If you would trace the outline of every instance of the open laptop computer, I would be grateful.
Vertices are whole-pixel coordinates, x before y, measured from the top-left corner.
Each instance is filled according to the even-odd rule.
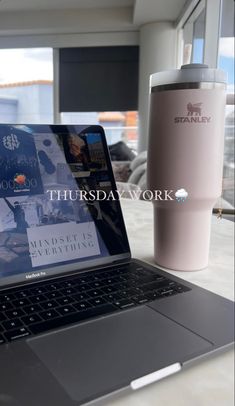
[[[0,125],[0,375],[0,406],[74,406],[100,399],[101,405],[106,395],[139,388],[179,371],[187,365],[200,358],[228,348],[233,342],[234,338],[232,302],[147,264],[131,258],[128,241],[120,206],[115,189],[115,184],[103,128],[96,126]],[[98,200],[92,199],[100,189],[107,195],[101,193]]]

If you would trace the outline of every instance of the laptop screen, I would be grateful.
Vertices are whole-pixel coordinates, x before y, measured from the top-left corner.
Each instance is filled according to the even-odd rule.
[[[56,273],[76,270],[107,263],[129,256],[129,246],[114,181],[105,138],[102,128],[98,126],[90,126],[0,125],[0,285],[46,277]]]

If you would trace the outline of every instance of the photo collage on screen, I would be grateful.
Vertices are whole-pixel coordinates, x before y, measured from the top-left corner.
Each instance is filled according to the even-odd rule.
[[[0,276],[10,276],[15,274],[29,272],[46,267],[74,261],[81,261],[117,254],[123,249],[123,244],[117,212],[117,205],[115,201],[87,201],[83,199],[50,199],[50,190],[62,191],[69,190],[82,190],[86,192],[97,190],[103,190],[107,192],[111,191],[111,183],[106,161],[102,140],[99,133],[92,133],[78,134],[33,133],[30,127],[16,126],[10,129],[6,127],[0,128]]]

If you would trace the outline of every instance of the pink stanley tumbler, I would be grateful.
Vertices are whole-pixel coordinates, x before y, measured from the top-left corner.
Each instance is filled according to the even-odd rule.
[[[152,191],[160,190],[162,197],[153,199],[154,213],[154,230],[155,262],[163,267],[175,270],[188,271],[204,269],[208,264],[211,219],[213,205],[221,194],[222,186],[225,102],[226,96],[226,75],[222,70],[210,69],[206,65],[198,64],[183,65],[181,69],[156,73],[151,76],[149,144],[148,151],[148,166],[147,170],[148,188]],[[164,193],[168,198],[164,199]]]

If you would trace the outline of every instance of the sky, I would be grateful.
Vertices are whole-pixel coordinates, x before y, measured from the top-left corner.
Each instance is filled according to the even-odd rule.
[[[35,48],[33,49],[6,49],[0,50],[0,84],[26,81],[37,80],[53,80],[53,52],[51,48]]]
[[[228,76],[228,88],[231,90],[234,86],[234,37],[226,37],[220,38],[219,47],[219,56],[218,67],[226,71]],[[194,41],[193,58],[193,62],[199,63],[203,63],[203,39],[198,38]]]
[[[225,37],[220,39],[219,46],[219,67],[224,70],[228,73],[228,84],[234,86],[234,37]]]

